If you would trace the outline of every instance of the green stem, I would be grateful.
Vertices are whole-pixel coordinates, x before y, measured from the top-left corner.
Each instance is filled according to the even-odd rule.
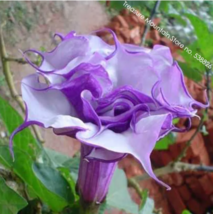
[[[25,112],[25,105],[21,97],[18,93],[15,86],[13,76],[11,72],[8,59],[12,59],[13,58],[8,58],[6,49],[3,36],[2,24],[0,27],[0,59],[2,63],[2,67],[3,73],[5,77],[10,93],[13,98],[19,106],[21,108],[22,112]],[[44,141],[41,135],[36,126],[33,126],[32,128],[35,135],[39,142],[44,143]],[[16,61],[17,62],[20,60]]]
[[[155,4],[153,10],[152,8],[151,14],[149,18],[149,20],[150,20],[152,21],[155,15],[158,10],[160,4],[160,0],[157,0]],[[146,36],[150,28],[150,25],[147,23],[144,30],[142,37],[142,40],[141,45],[144,46],[146,38]]]
[[[80,212],[80,214],[98,214],[99,206],[95,207],[97,206],[85,207],[82,206]]]
[[[99,210],[99,206],[100,208],[99,204],[91,203],[89,203],[82,201],[80,207],[80,214],[98,214]]]

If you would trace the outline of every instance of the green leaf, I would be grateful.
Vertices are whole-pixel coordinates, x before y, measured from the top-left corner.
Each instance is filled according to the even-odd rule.
[[[132,200],[129,194],[127,186],[127,180],[124,171],[120,169],[117,169],[114,174],[109,190],[106,200],[107,205],[126,211],[126,212],[134,214],[138,214],[138,205],[134,202]]]
[[[57,169],[61,172],[62,175],[66,180],[68,182],[73,194],[75,198],[75,200],[78,200],[79,197],[78,196],[76,193],[75,189],[76,187],[75,181],[71,175],[71,173],[69,169],[64,167],[61,167]]]
[[[23,123],[23,119],[22,118],[16,110],[5,100],[1,97],[0,98],[0,117],[2,120],[9,133],[9,135],[19,126]],[[15,146],[21,149],[34,157],[39,153],[40,149],[40,148],[37,142],[34,138],[29,129],[27,127],[26,129],[22,131],[16,135],[13,141]]]
[[[187,23],[186,20],[184,20],[183,16],[180,14],[175,14],[172,13],[168,14],[168,16],[176,19],[182,26],[186,27]]]
[[[127,4],[136,9],[136,8],[141,7],[142,3],[143,4],[145,3],[138,1],[134,1],[130,0],[132,1],[127,1]]]
[[[180,118],[176,118],[175,119],[174,118],[172,122],[174,125],[177,124],[179,122]]]
[[[178,15],[179,13],[177,9],[170,3],[169,5],[168,3],[168,9],[167,7],[168,13],[169,14],[174,14]]]
[[[99,209],[98,214],[104,214],[106,209],[107,209],[107,204],[108,203],[104,202],[100,205]]]
[[[192,80],[195,80],[193,81],[198,82],[202,80],[202,74],[199,72],[200,71],[194,68],[191,68],[188,64],[180,62],[178,62],[178,63],[182,70],[185,76]]]
[[[0,177],[0,196],[1,194],[0,201],[0,213],[3,214],[17,214],[19,210],[20,210],[26,206],[27,206],[27,201],[21,196],[7,186],[3,178]]]
[[[48,156],[53,164],[54,164],[55,167],[63,166],[63,163],[68,161],[69,159],[70,161],[70,157],[67,156],[63,154],[53,150],[46,148],[44,149],[46,154],[44,155],[48,155]]]
[[[160,3],[159,10],[165,12],[167,15],[169,7],[169,2],[167,1],[163,1]]]
[[[26,183],[28,187],[32,192],[40,198],[50,207],[55,211],[59,211],[68,205],[69,201],[64,198],[62,198],[54,193],[50,192],[37,178],[34,174],[32,167],[33,162],[41,151],[42,150],[32,135],[29,129],[25,129],[17,135],[14,139],[14,146],[15,162],[13,162],[7,146],[0,146],[0,162],[12,170]],[[21,117],[5,100],[0,97],[0,116],[8,131],[10,135],[13,130],[23,123],[23,119]]]
[[[46,203],[50,207],[55,211],[59,211],[65,207],[69,203],[66,199],[62,198],[54,193],[50,192],[36,177],[33,172],[32,167],[33,162],[36,158],[41,152],[41,148],[33,137],[29,129],[25,129],[17,135],[14,139],[14,146],[15,162],[13,162],[7,146],[0,146],[0,162],[12,170],[28,185],[29,189]],[[13,130],[23,123],[23,119],[21,117],[5,100],[0,97],[0,116],[8,131],[10,135]]]
[[[149,193],[147,189],[144,189],[141,193],[141,195],[142,201],[140,205],[139,210],[142,210],[144,207],[146,203],[146,201],[148,198],[148,193]]]
[[[150,198],[147,198],[146,202],[143,208],[139,213],[140,214],[152,214],[154,209],[154,200]]]
[[[64,167],[69,168],[73,179],[75,180],[73,181],[77,181],[78,173],[80,163],[80,159],[79,157],[76,157],[72,158],[65,162],[63,164]]]
[[[67,213],[64,214],[75,214],[79,213],[81,208],[80,207],[80,202],[78,201],[74,203],[70,208],[70,210],[69,208]]]
[[[32,167],[34,172],[36,176],[47,189],[52,192],[66,201],[70,204],[70,203],[74,202],[74,196],[69,184],[65,179],[60,173],[60,172],[53,168],[43,164],[39,163],[34,163]]]
[[[170,145],[174,143],[175,141],[173,133],[170,133],[163,138],[158,141],[155,146],[155,150],[167,150],[169,146]]]
[[[0,146],[0,162],[4,164],[5,166],[9,168],[24,181],[27,186],[45,203],[53,210],[56,211],[60,211],[65,207],[67,206],[69,202],[64,198],[61,198],[63,197],[57,195],[46,188],[35,175],[32,169],[32,164],[33,166],[34,160],[28,154],[21,150],[16,147],[14,147],[15,162],[14,163],[10,154],[8,146]]]
[[[185,16],[189,19],[194,28],[195,33],[198,39],[198,42],[200,50],[204,58],[205,56],[206,60],[211,60],[211,59],[213,55],[212,51],[213,41],[213,35],[211,35],[207,25],[205,22],[198,17],[194,15],[190,14],[186,14]]]
[[[115,9],[113,10],[119,11],[123,9],[124,9],[123,3],[125,2],[123,1],[110,1],[110,8]]]
[[[196,41],[194,42],[190,45],[185,47],[183,51],[179,53],[181,54],[181,55],[184,59],[189,68],[195,70],[195,69],[199,71],[198,72],[202,73],[202,72],[204,73],[206,69],[204,65],[198,60],[197,59],[196,54],[201,55],[199,56],[203,57],[201,51],[200,53],[200,48],[198,42]],[[190,52],[191,50],[191,54]],[[180,62],[179,63],[180,65]]]
[[[191,212],[187,210],[185,210],[181,213],[184,214],[191,214]]]
[[[195,32],[196,36],[197,34],[198,39],[202,38],[204,36],[209,35],[209,31],[207,26],[205,22],[200,19],[199,17],[192,14],[185,14],[185,15],[190,21],[194,28]]]

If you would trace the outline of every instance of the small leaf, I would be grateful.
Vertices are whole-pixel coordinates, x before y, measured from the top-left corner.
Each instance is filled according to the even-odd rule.
[[[143,208],[139,213],[140,214],[152,214],[154,209],[154,200],[150,198],[147,198],[146,202]]]
[[[169,145],[173,144],[175,141],[175,139],[173,133],[170,133],[163,138],[158,141],[155,146],[155,150],[167,150],[169,146]]]
[[[20,210],[26,206],[27,206],[27,201],[21,196],[7,186],[3,178],[0,177],[0,196],[1,194],[0,201],[0,213],[3,214],[17,214],[19,210]]]
[[[175,120],[174,118],[172,122],[174,125],[178,123],[180,119],[178,118],[175,118]]]
[[[148,191],[149,190],[145,189],[141,192],[141,195],[142,201],[140,205],[139,210],[142,210],[144,207],[146,203],[146,201],[148,198]]]
[[[184,214],[191,214],[191,212],[187,210],[185,210],[181,213]]]
[[[205,125],[203,125],[200,131],[204,136],[207,136],[209,133],[207,130]]]
[[[107,205],[126,211],[126,212],[134,214],[138,214],[138,205],[134,202],[132,200],[129,194],[127,186],[127,180],[124,171],[120,169],[117,169],[114,174],[109,190],[106,200]]]

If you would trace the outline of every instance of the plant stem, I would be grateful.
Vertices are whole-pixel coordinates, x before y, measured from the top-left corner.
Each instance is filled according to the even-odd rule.
[[[152,21],[158,9],[160,4],[160,0],[157,0],[154,6],[154,8],[153,8],[150,16],[149,19],[150,20]],[[143,32],[141,45],[144,46],[146,38],[146,36],[148,32],[150,27],[149,23],[147,23],[144,29],[144,32]]]
[[[200,131],[203,125],[204,121],[204,114],[201,118],[201,119],[197,128],[189,140],[186,144],[186,145],[181,152],[175,161],[176,162],[182,161],[181,160],[186,154],[188,149],[191,145],[193,140]],[[211,90],[210,81],[210,70],[207,70],[206,73],[206,81],[207,97],[210,104],[210,98],[211,98],[210,94]],[[205,113],[208,114],[208,106],[205,110]]]
[[[21,58],[5,57],[7,58],[4,58],[6,61],[19,63],[20,64],[29,64],[25,59]],[[35,61],[36,62],[31,62],[34,64],[38,63]]]
[[[129,180],[128,178],[128,186],[134,188],[139,196],[141,197],[142,190],[139,184],[134,178],[130,178]]]
[[[202,117],[197,128],[189,140],[190,141],[187,141],[186,145],[183,149],[180,154],[175,161],[176,162],[181,161],[182,158],[185,157],[186,154],[188,149],[191,145],[193,140],[200,131],[203,125],[204,120],[204,116],[202,116]]]
[[[10,70],[9,63],[5,46],[3,36],[2,30],[2,26],[0,26],[0,58],[2,62],[2,69],[5,76],[6,81],[11,95],[16,102],[19,106],[21,108],[22,112],[25,112],[25,107],[24,103],[22,99],[19,95],[15,87],[15,86],[12,74]],[[37,128],[38,127],[33,126],[32,128],[36,138],[40,141],[38,142],[44,143],[44,141],[41,136]]]
[[[82,202],[81,203],[80,210],[80,214],[98,214],[99,208],[99,204],[92,203]]]
[[[167,174],[173,173],[176,172],[176,173],[184,171],[198,171],[213,172],[213,166],[207,166],[195,164],[191,164],[182,162],[173,162],[169,164],[168,165],[161,168],[155,169],[154,172],[157,177]],[[137,181],[140,181],[145,180],[150,178],[150,176],[146,174],[142,175],[140,175],[133,178]]]

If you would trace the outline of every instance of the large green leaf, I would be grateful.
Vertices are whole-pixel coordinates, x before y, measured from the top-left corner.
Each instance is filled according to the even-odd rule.
[[[196,36],[197,34],[198,40],[201,39],[202,41],[202,38],[209,35],[209,31],[207,26],[205,22],[198,17],[192,14],[185,14],[185,15],[190,21],[194,28],[195,32]]]
[[[107,205],[120,209],[132,214],[138,214],[139,207],[138,206],[135,202],[133,202],[128,191],[127,184],[127,179],[123,170],[119,169],[117,169],[113,177],[109,190],[106,200]]]
[[[63,154],[53,150],[46,148],[44,150],[44,155],[49,157],[50,161],[54,164],[55,167],[58,167],[63,166],[63,163],[69,161],[70,159],[71,158]]]
[[[210,32],[206,23],[198,17],[194,15],[190,14],[186,14],[186,16],[190,21],[194,28],[195,33],[197,37],[200,50],[200,51],[205,59],[207,60],[211,60],[213,56],[212,45],[213,47],[213,36]]]
[[[55,191],[48,186],[50,183],[47,185],[39,180],[35,175],[32,169],[33,161],[43,154],[42,159],[49,158],[51,162],[50,165],[54,165],[57,161],[57,165],[61,161],[64,162],[69,159],[63,157],[63,161],[62,160],[61,156],[52,153],[48,151],[46,152],[39,146],[28,128],[17,134],[17,135],[14,139],[14,146],[15,162],[13,162],[7,146],[0,146],[0,162],[12,170],[27,184],[28,188],[36,195],[40,198],[52,209],[56,211],[60,211],[72,201],[72,192],[67,186],[69,187],[69,185],[65,179],[61,176],[59,172],[54,172],[49,169],[48,172],[52,171],[51,176],[52,176],[50,180],[55,183],[56,191]],[[11,105],[6,101],[0,97],[0,116],[7,129],[10,135],[22,122],[23,124],[23,120],[19,113],[15,111]],[[55,180],[60,180],[59,184]]]
[[[68,168],[62,167],[58,168],[58,169],[61,173],[61,174],[66,180],[68,182],[73,194],[75,198],[75,200],[78,200],[79,198],[79,196],[77,195],[75,190],[76,186],[75,181],[72,176],[71,173],[71,172]]]
[[[0,177],[0,213],[3,214],[17,214],[19,210],[20,210],[26,206],[27,205],[27,201],[21,196],[7,186],[3,178]]]
[[[63,163],[63,166],[69,169],[71,173],[71,175],[75,182],[76,181],[77,181],[78,174],[80,162],[80,158],[79,157],[75,157],[73,158],[72,158],[67,161]]]
[[[0,98],[0,117],[2,120],[9,134],[9,135],[19,126],[23,123],[23,119],[22,118],[16,110],[5,100],[1,97]],[[39,152],[39,146],[30,131],[30,129],[25,129],[16,135],[13,141],[15,146],[23,150],[29,154],[35,157]]]
[[[34,163],[32,167],[35,175],[48,190],[54,193],[58,196],[64,199],[69,203],[75,202],[74,201],[74,196],[69,184],[65,178],[61,175],[59,171],[54,168],[51,167],[44,164],[38,163]]]
[[[29,188],[45,203],[53,210],[55,211],[59,211],[61,210],[71,202],[67,200],[67,199],[52,192],[48,189],[42,183],[35,175],[32,169],[32,166],[34,161],[31,156],[16,147],[14,147],[15,162],[14,163],[10,154],[8,146],[0,146],[0,160],[5,166],[9,168],[24,181]],[[55,185],[60,185],[57,183],[55,183]],[[51,179],[53,179],[54,180],[53,176]]]
[[[190,45],[184,48],[184,51],[180,52],[181,55],[184,59],[186,63],[189,68],[195,70],[195,69],[202,73],[204,73],[206,69],[204,64],[198,60],[199,58],[199,56],[196,56],[196,54],[201,56],[202,57],[203,57],[201,51],[200,53],[200,48],[198,42],[196,41]],[[190,53],[191,50],[191,55]]]

